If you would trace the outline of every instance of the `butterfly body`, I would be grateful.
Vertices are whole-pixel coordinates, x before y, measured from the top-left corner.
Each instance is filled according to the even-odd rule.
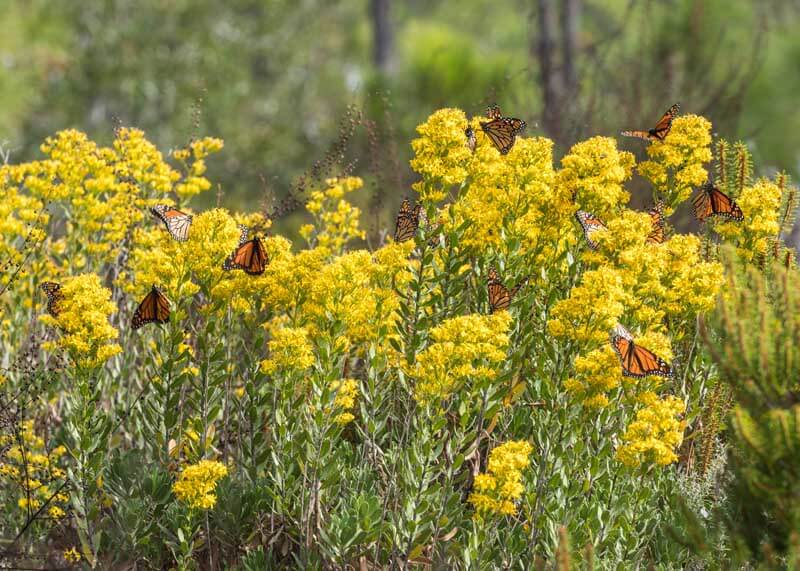
[[[163,293],[154,285],[153,285],[150,291],[144,298],[136,309],[132,318],[131,326],[134,331],[149,323],[157,323],[161,324],[169,322],[170,312],[169,301]]]
[[[622,136],[635,137],[651,141],[658,140],[663,141],[671,130],[672,122],[679,112],[680,106],[677,102],[669,108],[658,121],[655,127],[646,131],[639,130],[623,131]]]
[[[498,106],[494,105],[488,109],[487,115],[491,121],[480,123],[481,128],[500,153],[504,155],[508,153],[514,145],[516,137],[525,129],[527,125],[525,121],[517,118],[507,117],[503,117]]]
[[[599,218],[588,212],[582,210],[578,210],[575,215],[583,230],[585,238],[590,249],[596,250],[599,244],[591,238],[596,231],[608,229]]]
[[[494,268],[490,268],[488,274],[487,284],[490,312],[493,313],[496,311],[508,309],[514,297],[522,286],[528,280],[528,276],[524,277],[517,285],[510,289],[505,286],[500,279],[498,273]]]
[[[667,377],[674,376],[668,363],[656,355],[650,350],[635,344],[632,334],[622,325],[617,324],[611,335],[611,345],[619,357],[621,362],[623,375],[628,377],[641,378],[652,375]]]
[[[49,282],[43,282],[40,286],[42,290],[46,293],[48,299],[47,306],[47,312],[54,317],[57,317],[60,311],[58,307],[58,303],[63,297],[60,284],[47,281]]]
[[[418,203],[412,208],[408,199],[404,199],[399,212],[396,218],[396,226],[394,236],[395,242],[403,242],[411,239],[415,236],[419,226],[420,215],[423,207]]]
[[[652,223],[652,229],[646,240],[647,243],[662,244],[665,240],[665,231],[663,211],[664,204],[661,200],[649,211]]]
[[[238,248],[223,262],[223,270],[228,271],[239,269],[250,275],[259,275],[264,273],[268,260],[268,256],[263,244],[259,238],[255,237],[249,240],[247,239],[248,229],[244,226],[240,226],[241,234]]]
[[[721,191],[710,181],[707,181],[701,188],[698,194],[693,200],[694,214],[698,221],[705,222],[710,216],[720,216],[735,221],[741,221],[744,217],[742,211],[735,201]]]
[[[184,213],[168,205],[159,204],[151,207],[151,213],[158,218],[163,223],[173,239],[182,242],[187,240],[192,220],[192,216]]]

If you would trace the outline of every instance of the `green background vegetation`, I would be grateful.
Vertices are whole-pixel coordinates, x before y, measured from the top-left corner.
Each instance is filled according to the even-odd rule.
[[[221,184],[224,205],[241,209],[284,197],[334,143],[349,104],[364,112],[371,129],[357,128],[335,170],[346,164],[373,182],[373,230],[390,225],[392,212],[413,179],[407,165],[413,128],[437,107],[458,105],[470,114],[480,114],[488,103],[497,101],[506,112],[528,120],[530,134],[543,133],[557,139],[559,155],[576,141],[594,134],[615,135],[622,128],[648,127],[673,101],[681,101],[684,110],[709,116],[719,136],[748,143],[758,164],[795,175],[799,167],[800,115],[797,105],[800,7],[790,0],[749,1],[741,0],[569,0],[460,0],[456,1],[328,0],[273,1],[267,0],[111,0],[100,2],[53,2],[46,0],[7,0],[0,16],[0,136],[15,161],[35,158],[42,138],[62,128],[77,127],[101,142],[111,141],[115,124],[139,127],[163,150],[179,146],[195,135],[224,137],[227,149],[210,163],[210,177]],[[560,78],[564,84],[557,95],[556,127],[544,119],[543,84]],[[389,35],[385,55],[377,56],[375,4],[386,4]],[[543,11],[553,10],[550,73],[542,66]],[[561,13],[567,4],[576,8],[574,31],[564,34]],[[642,152],[641,142],[625,141],[625,147]],[[564,52],[567,36],[574,42],[573,52]],[[574,79],[563,78],[567,66],[573,69]]]

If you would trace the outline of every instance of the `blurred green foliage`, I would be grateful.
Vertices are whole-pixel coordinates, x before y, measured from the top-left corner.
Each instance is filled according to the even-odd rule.
[[[211,163],[211,178],[221,184],[227,207],[252,207],[271,195],[281,197],[322,157],[335,139],[347,106],[354,103],[372,123],[372,133],[360,128],[348,142],[348,153],[333,158],[372,179],[379,192],[372,198],[378,225],[391,223],[386,208],[396,206],[412,179],[406,165],[414,127],[436,107],[458,106],[475,115],[495,100],[509,113],[529,121],[528,134],[541,133],[541,78],[536,49],[539,0],[468,0],[391,2],[390,24],[394,32],[393,64],[388,72],[379,72],[372,61],[373,25],[369,0],[226,0],[109,0],[102,2],[50,2],[43,0],[6,0],[0,18],[4,32],[0,38],[0,136],[16,160],[35,158],[42,137],[62,128],[78,127],[100,142],[109,142],[118,123],[142,128],[161,149],[179,146],[192,136],[211,135],[226,139],[226,151]],[[557,141],[562,153],[576,140],[594,134],[616,134],[621,128],[646,128],[671,102],[682,101],[684,111],[708,115],[721,137],[747,140],[757,161],[797,175],[800,143],[800,114],[795,103],[800,76],[792,73],[800,55],[800,9],[790,0],[676,0],[664,3],[627,0],[581,0],[576,62],[579,85],[561,101],[562,135]],[[641,145],[629,140],[624,145],[641,153]],[[556,53],[555,69],[564,63]]]

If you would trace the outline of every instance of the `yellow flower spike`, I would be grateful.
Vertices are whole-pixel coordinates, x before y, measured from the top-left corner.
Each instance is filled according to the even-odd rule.
[[[510,312],[499,312],[492,315],[468,315],[448,319],[430,330],[430,335],[433,342],[417,355],[417,359],[413,367],[407,367],[406,374],[417,379],[415,398],[420,402],[429,402],[446,398],[463,384],[474,378],[483,378],[492,379],[496,377],[501,363],[505,360],[509,341],[508,332],[511,322]]]
[[[623,271],[608,266],[604,266],[584,273],[581,284],[571,289],[569,297],[556,303],[551,313],[551,318],[548,322],[548,330],[552,336],[570,338],[581,343],[596,343],[606,340],[610,330],[619,320],[630,300],[630,295],[624,287]],[[587,312],[586,308],[592,308],[592,312]]]
[[[83,274],[78,276],[67,278],[62,282],[60,292],[62,296],[58,305],[59,311],[57,316],[45,315],[39,318],[44,322],[59,328],[61,335],[56,345],[68,352],[73,361],[81,368],[95,368],[121,351],[121,347],[112,341],[118,338],[118,332],[108,321],[109,316],[117,309],[111,298],[111,292],[102,286],[99,277],[94,274]]]
[[[669,133],[664,141],[655,141],[647,146],[648,161],[641,162],[637,168],[638,172],[652,183],[658,193],[672,208],[689,198],[694,188],[706,182],[708,174],[703,166],[712,159],[711,144],[711,123],[704,118],[694,115],[684,115],[674,119]]]
[[[614,215],[617,208],[627,203],[630,195],[622,186],[623,182],[630,178],[635,160],[631,153],[618,150],[614,139],[606,137],[595,137],[573,145],[568,154],[561,159],[562,168],[557,174],[557,185],[566,193],[572,196],[580,209],[590,212],[608,223]]]
[[[268,342],[270,358],[261,362],[261,370],[266,374],[273,374],[279,371],[294,371],[299,372],[309,368],[315,363],[315,358],[307,329],[300,327],[296,328],[290,327],[278,327],[271,331],[272,339]]]
[[[77,563],[81,561],[82,556],[74,546],[69,549],[64,551],[63,554],[64,559],[69,563]]]
[[[750,261],[767,252],[769,242],[780,234],[780,224],[782,191],[780,186],[769,180],[761,179],[751,186],[746,186],[735,199],[744,214],[744,220],[739,222],[721,219],[712,221],[714,230],[729,241],[737,243],[740,256],[745,260]]]
[[[342,197],[364,186],[363,181],[357,177],[347,177],[339,179],[327,179],[327,189],[313,191],[309,200],[306,204],[306,210],[315,216],[316,225],[304,225],[301,231],[301,236],[309,242],[316,241],[318,248],[331,254],[337,254],[342,252],[345,245],[353,239],[365,239],[365,233],[359,229],[360,210]]]
[[[650,462],[663,466],[678,461],[676,450],[682,441],[685,422],[675,418],[685,412],[686,405],[684,401],[674,396],[668,396],[663,399],[657,399],[647,398],[645,407],[637,411],[635,419],[628,427],[622,438],[622,443],[617,450],[617,459],[630,467],[637,467]]]
[[[423,181],[414,184],[413,188],[419,193],[421,200],[435,202],[442,200],[451,186],[462,183],[467,175],[466,167],[472,156],[472,152],[467,146],[465,131],[467,124],[466,116],[462,110],[445,108],[435,112],[422,124],[416,128],[420,137],[412,141],[413,158],[410,163],[413,170],[422,176]]]
[[[527,441],[510,441],[493,449],[489,455],[487,473],[476,475],[472,492],[468,500],[475,508],[477,516],[482,517],[489,515],[516,515],[516,502],[521,498],[525,488],[522,483],[522,471],[529,466],[532,447]]]
[[[228,468],[220,462],[202,459],[199,463],[185,467],[179,475],[178,479],[173,485],[173,491],[178,499],[193,509],[208,510],[215,506],[217,499],[215,492],[218,481],[228,474]]]

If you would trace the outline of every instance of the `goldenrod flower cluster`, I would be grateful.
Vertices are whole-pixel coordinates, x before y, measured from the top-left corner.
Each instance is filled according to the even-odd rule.
[[[207,167],[204,159],[211,154],[220,151],[224,145],[221,139],[207,137],[202,139],[192,141],[188,148],[172,151],[172,157],[182,162],[186,175],[183,181],[175,185],[175,192],[181,199],[187,199],[211,188],[211,183],[204,177]]]
[[[617,150],[616,140],[606,137],[594,137],[573,146],[565,157],[561,160],[562,168],[557,175],[558,186],[562,188],[580,208],[607,220],[614,215],[619,207],[627,204],[630,194],[623,188],[623,183],[630,178],[635,161],[634,157],[631,153]]]
[[[217,461],[207,460],[202,460],[196,464],[185,467],[180,473],[178,479],[173,485],[173,491],[180,501],[195,509],[208,510],[215,506],[217,499],[215,492],[218,481],[228,474],[228,468],[223,464]]]
[[[499,371],[499,366],[505,359],[509,343],[508,332],[511,322],[511,318],[509,312],[499,312],[492,315],[467,315],[448,319],[430,330],[431,344],[418,354],[415,363],[407,367],[407,374],[416,380],[415,397],[419,402],[434,402],[439,399],[444,399],[471,380],[480,379],[495,379]]]
[[[75,546],[68,549],[63,552],[63,556],[66,561],[70,563],[78,563],[81,559],[81,555],[78,551]]]
[[[60,337],[56,345],[68,353],[75,364],[80,368],[87,369],[97,367],[121,351],[121,347],[112,341],[117,340],[118,332],[109,322],[109,317],[117,308],[111,300],[111,291],[103,287],[98,276],[94,274],[82,274],[77,276],[65,278],[61,284],[61,298],[58,303],[58,312],[56,316],[44,315],[39,318],[44,322],[58,328]]]
[[[766,253],[771,242],[777,239],[780,234],[780,209],[783,191],[778,185],[771,181],[762,178],[750,186],[745,186],[735,199],[744,214],[744,219],[740,222],[733,222],[724,220],[714,221],[714,230],[722,236],[736,244],[739,255],[745,260],[749,261],[754,259],[757,255]]]
[[[355,417],[352,411],[354,409],[358,395],[358,381],[354,379],[349,378],[334,381],[330,384],[330,388],[335,394],[333,406],[335,410],[339,411],[333,421],[342,426],[354,421]]]
[[[529,466],[532,447],[527,441],[510,441],[493,449],[489,456],[487,473],[478,474],[475,478],[472,491],[468,501],[474,506],[477,516],[484,517],[491,515],[515,515],[517,510],[515,502],[521,498],[525,488],[522,482],[522,471]]]
[[[415,154],[410,166],[423,178],[413,186],[422,201],[440,202],[457,184],[461,192],[451,208],[438,212],[446,231],[459,227],[465,229],[460,245],[477,253],[489,247],[499,248],[517,238],[527,251],[536,252],[532,263],[542,263],[555,257],[564,250],[572,209],[569,189],[553,183],[555,175],[552,162],[552,141],[544,138],[519,138],[507,156],[500,155],[480,129],[481,116],[468,121],[462,110],[444,109],[433,113],[418,130],[421,136],[411,144]],[[469,127],[477,134],[477,146],[473,154],[466,144],[465,130]]]
[[[38,243],[45,237],[41,227],[46,225],[49,219],[49,215],[43,211],[43,201],[37,198],[20,192],[16,186],[10,185],[5,177],[0,176],[0,260],[11,265],[19,264],[24,256],[23,249],[26,245],[25,240],[30,245]],[[0,276],[0,287],[5,286],[11,278],[11,272],[4,271]]]
[[[637,411],[635,419],[628,427],[622,438],[622,442],[617,451],[617,458],[629,467],[637,467],[647,462],[654,462],[660,465],[666,465],[678,460],[675,450],[680,444],[683,438],[684,422],[676,418],[685,411],[685,401],[671,395],[660,400],[652,394],[650,400],[643,409]]]
[[[452,186],[460,184],[467,178],[467,163],[472,159],[472,154],[466,144],[465,132],[467,121],[464,112],[458,109],[446,108],[437,111],[429,117],[427,121],[416,128],[420,137],[411,142],[414,156],[411,162],[411,168],[422,176],[423,180],[414,184],[413,188],[418,192],[424,201],[439,202],[446,196]]]
[[[313,350],[309,337],[307,329],[300,327],[278,327],[271,330],[271,339],[269,343],[269,358],[261,362],[261,370],[267,374],[273,374],[279,371],[284,372],[301,372],[311,367],[315,361]]]
[[[59,446],[48,451],[44,439],[35,433],[34,420],[24,420],[20,426],[19,440],[10,434],[0,434],[0,450],[6,450],[0,458],[0,482],[5,490],[14,490],[17,497],[17,506],[26,513],[34,512],[49,501],[47,512],[52,519],[59,519],[65,516],[70,495],[62,491],[57,493],[59,483],[67,476],[61,464],[66,452],[65,446]]]
[[[669,206],[673,207],[689,198],[693,189],[707,181],[708,174],[703,166],[712,159],[711,144],[711,123],[704,118],[694,115],[684,115],[674,119],[669,133],[663,141],[655,141],[648,145],[647,152],[650,159],[639,164],[637,168],[639,173],[651,182],[659,197],[664,199]]]
[[[722,268],[719,263],[704,261],[700,256],[701,242],[696,236],[675,234],[661,244],[647,242],[653,226],[650,214],[627,209],[628,193],[620,186],[632,173],[633,157],[616,150],[613,140],[597,137],[575,146],[562,161],[564,167],[557,175],[559,182],[570,189],[579,208],[601,217],[607,228],[592,235],[598,246],[596,251],[586,249],[581,257],[588,268],[566,298],[556,303],[550,314],[548,330],[553,336],[575,342],[584,350],[575,360],[575,370],[565,386],[589,408],[603,408],[609,403],[608,394],[620,387],[623,380],[619,358],[608,345],[609,331],[619,322],[636,329],[637,343],[669,361],[673,357],[668,334],[681,335],[685,323],[692,321],[694,315],[710,310],[722,283]],[[677,118],[666,141],[654,143],[647,148],[652,160],[643,164],[659,194],[667,192],[658,185],[669,183],[675,192],[669,199],[679,201],[687,198],[693,185],[704,182],[706,175],[702,165],[710,159],[710,126],[702,117]],[[674,332],[664,331],[665,318],[678,327]],[[573,223],[578,242],[585,242],[581,229]]]
[[[341,253],[345,245],[353,239],[365,239],[365,234],[359,227],[360,209],[354,206],[343,197],[362,187],[364,183],[359,177],[349,177],[338,179],[327,179],[327,189],[313,191],[305,208],[314,216],[316,223],[303,226],[300,230],[300,234],[312,245],[316,245],[319,249],[335,254]]]

